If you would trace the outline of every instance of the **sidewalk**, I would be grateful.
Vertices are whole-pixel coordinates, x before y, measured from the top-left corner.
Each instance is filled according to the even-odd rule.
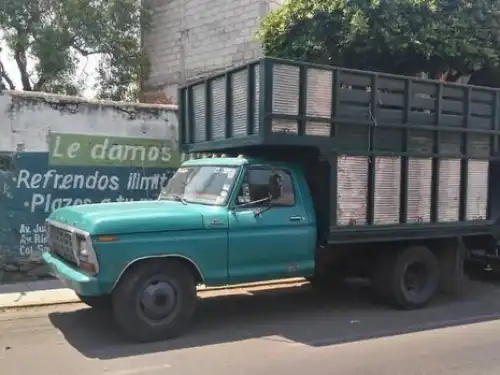
[[[22,308],[55,304],[74,303],[79,301],[75,293],[71,290],[63,287],[62,283],[57,280],[45,280],[32,282],[0,285],[0,310],[16,308]]]
[[[32,282],[0,285],[0,311],[8,309],[25,308],[48,305],[52,305],[72,303],[78,303],[79,299],[73,291],[64,287],[59,280],[45,280]],[[270,289],[286,285],[303,284],[304,278],[292,278],[290,279],[234,285],[212,288],[200,287],[199,291],[205,295],[221,294],[224,290],[233,292],[237,289],[245,289],[249,292],[257,290]]]

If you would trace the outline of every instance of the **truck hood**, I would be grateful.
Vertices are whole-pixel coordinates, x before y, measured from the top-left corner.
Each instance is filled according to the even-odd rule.
[[[164,201],[139,201],[133,202],[104,203],[64,207],[55,211],[48,219],[72,226],[94,235],[165,231],[192,230],[211,228],[215,222],[218,228],[227,228],[227,215],[222,214],[222,207],[204,206],[193,204],[184,205],[180,202]]]

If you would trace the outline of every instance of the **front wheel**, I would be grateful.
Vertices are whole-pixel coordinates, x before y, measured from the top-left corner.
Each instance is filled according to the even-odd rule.
[[[180,335],[188,326],[195,309],[197,296],[195,280],[190,270],[180,263],[175,261],[150,261],[136,266],[124,275],[113,294],[113,308],[115,319],[125,334],[135,341],[148,342],[169,339]]]

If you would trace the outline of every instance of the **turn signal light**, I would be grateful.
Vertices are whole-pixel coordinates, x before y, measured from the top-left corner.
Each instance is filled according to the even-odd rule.
[[[97,239],[101,242],[111,242],[118,241],[118,237],[114,236],[98,236]]]

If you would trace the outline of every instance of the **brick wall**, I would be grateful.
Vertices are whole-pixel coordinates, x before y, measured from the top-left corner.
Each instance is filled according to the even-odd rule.
[[[145,85],[151,88],[160,88],[165,91],[168,96],[175,96],[177,86],[184,78],[188,79],[231,66],[261,56],[261,49],[259,44],[255,39],[255,34],[258,29],[261,19],[272,9],[278,6],[283,0],[146,0],[154,8],[152,26],[144,39],[144,43],[149,56],[151,66],[149,78]]]

